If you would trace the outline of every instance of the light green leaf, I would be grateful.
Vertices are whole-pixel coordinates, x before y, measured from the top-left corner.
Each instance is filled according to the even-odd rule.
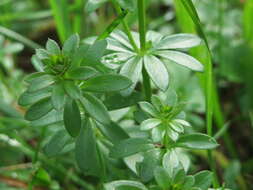
[[[99,157],[98,146],[97,146],[91,123],[91,121],[86,121],[83,126],[81,130],[80,134],[77,139],[76,142],[75,154],[77,163],[82,172],[86,175],[99,176],[101,175],[101,162]]]
[[[79,40],[80,42],[79,36],[78,34],[74,34],[70,36],[65,42],[63,46],[62,51],[67,54],[70,55],[72,54],[73,55],[77,49],[79,45]]]
[[[59,83],[55,84],[53,88],[52,93],[51,99],[53,107],[57,110],[61,110],[63,107],[65,103],[65,93],[64,88],[62,84],[63,83]]]
[[[147,139],[143,138],[130,138],[125,140],[124,140],[120,142],[121,143],[115,145],[111,151],[110,155],[114,158],[122,158],[135,154],[139,152],[144,152],[152,149],[156,147]]]
[[[183,34],[178,34],[167,36],[160,40],[160,41],[155,47],[155,49],[163,50],[164,49],[182,49],[191,48],[200,45],[201,41],[201,40],[198,36],[191,34],[185,34],[181,33]]]
[[[147,113],[154,117],[156,117],[160,114],[159,113],[153,105],[147,102],[139,102],[139,104],[142,110]]]
[[[197,71],[203,71],[204,69],[203,65],[197,60],[191,56],[187,55],[187,54],[176,51],[164,50],[166,51],[159,51],[155,52],[155,54],[165,59],[167,59],[174,62],[178,64],[186,67],[192,70]]]
[[[136,181],[124,180],[118,180],[120,181],[116,181],[108,183],[104,185],[105,190],[120,190],[118,189],[123,190],[149,190],[141,183]]]
[[[46,48],[49,53],[58,55],[61,54],[61,50],[58,44],[54,40],[50,39],[49,38],[46,44]]]
[[[152,118],[150,119],[148,119],[142,122],[141,125],[140,129],[143,130],[149,130],[159,125],[162,121],[160,119]]]
[[[43,60],[44,59],[49,59],[50,58],[50,54],[47,50],[43,49],[36,49],[36,55],[39,59]]]
[[[119,4],[121,7],[122,8],[130,11],[134,11],[135,9],[135,0],[117,0]]]
[[[50,98],[48,98],[50,97],[43,99],[36,103],[31,106],[27,111],[25,115],[25,119],[31,121],[37,120],[38,119],[44,116],[45,115],[53,109],[53,106],[52,106]]]
[[[111,122],[109,114],[106,108],[102,102],[94,96],[90,94],[84,92],[83,97],[81,100],[81,104],[82,103],[85,109],[91,117],[92,117],[96,120],[106,125],[109,125]]]
[[[137,57],[132,57],[134,58],[129,59],[123,66],[120,71],[120,74],[127,77],[133,82],[132,86],[128,89],[124,91],[123,92],[124,95],[130,95],[134,89],[141,75],[142,69],[142,64],[143,66],[142,59],[141,59]]]
[[[97,92],[108,92],[119,91],[127,88],[133,83],[128,78],[120,75],[114,74],[105,74],[103,75],[97,76],[87,80],[82,86],[86,91]]]
[[[94,11],[100,7],[106,2],[109,0],[88,0],[87,4],[86,2],[85,10],[89,13]]]
[[[180,147],[192,149],[213,149],[217,147],[218,145],[215,139],[207,135],[199,133],[195,133],[193,134],[189,134],[181,136],[180,136],[175,145],[178,147]]]
[[[164,166],[162,167],[166,169],[166,170],[169,175],[170,176],[172,177],[174,173],[176,167],[177,168],[179,166],[179,162],[177,154],[175,150],[174,149],[170,149],[172,150],[167,151],[163,158],[162,165]]]
[[[71,70],[67,73],[69,78],[75,80],[86,80],[98,74],[98,72],[94,69],[92,67],[82,66],[77,68],[76,68],[72,70]]]
[[[144,57],[144,64],[148,74],[157,87],[164,91],[167,90],[169,83],[169,75],[167,69],[163,63],[157,58],[156,57],[151,55],[148,55]]]
[[[81,128],[81,116],[79,108],[75,100],[68,99],[66,102],[64,109],[64,116],[63,114],[64,124],[66,129],[71,136],[74,137],[78,136],[79,133]]]
[[[54,124],[59,123],[63,121],[63,112],[60,111],[60,112],[53,109],[53,110],[48,113],[44,116],[37,120],[30,122],[31,126],[35,127],[39,127],[48,126]]]

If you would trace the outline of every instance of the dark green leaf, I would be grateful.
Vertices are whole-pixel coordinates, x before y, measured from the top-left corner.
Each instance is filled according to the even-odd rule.
[[[75,80],[85,80],[90,78],[96,75],[97,74],[99,73],[94,69],[90,67],[81,66],[83,67],[79,67],[75,69],[69,71],[68,73],[68,77]]]
[[[114,74],[107,74],[103,75],[97,76],[87,80],[82,87],[86,90],[88,91],[97,92],[106,92],[119,91],[125,89],[131,85],[132,83],[129,79],[123,76]]]
[[[110,155],[115,158],[122,158],[135,154],[139,152],[144,152],[150,150],[154,148],[154,146],[148,139],[140,138],[130,138],[125,140],[124,140],[119,143],[120,144],[115,145],[111,151]]]
[[[81,128],[81,116],[79,108],[75,100],[68,99],[65,105],[64,110],[64,117],[63,115],[64,120],[64,124],[66,129],[72,137],[74,137],[78,136],[79,133]]]
[[[85,109],[89,114],[92,117],[96,120],[106,125],[109,125],[111,122],[111,120],[108,112],[106,108],[102,102],[94,96],[90,94],[86,93],[84,93],[82,98],[81,101]]]
[[[104,185],[105,190],[148,190],[143,184],[136,181],[124,180],[118,180],[120,181],[116,181],[108,183]]]
[[[154,174],[156,181],[161,188],[164,189],[168,189],[170,187],[171,183],[171,179],[170,177],[164,168],[160,167],[158,167],[154,170]]]
[[[50,96],[51,94],[52,89],[50,88],[44,88],[42,89],[34,92],[30,92],[26,91],[20,96],[18,101],[19,105],[23,106],[27,106],[33,104],[38,101],[45,98]]]
[[[74,81],[69,80],[65,80],[67,81],[64,81],[64,88],[66,92],[71,98],[75,99],[79,99],[81,96],[81,92],[79,88],[75,85]]]
[[[48,113],[44,116],[37,120],[30,122],[31,126],[36,127],[48,126],[54,124],[62,122],[63,125],[63,112],[60,111],[60,112],[53,109],[53,110]]]
[[[90,121],[86,121],[81,130],[80,134],[77,139],[76,141],[76,145],[75,152],[77,163],[79,167],[86,175],[99,176],[100,176],[101,172],[101,164],[98,151],[95,137],[92,128]]]
[[[43,76],[39,76],[35,78],[32,81],[31,79],[30,86],[28,88],[28,92],[34,92],[42,89],[49,86],[54,83],[54,78],[52,76],[48,75],[41,75]]]
[[[196,134],[189,134],[181,136],[179,138],[176,143],[176,146],[185,148],[194,149],[213,149],[217,147],[218,145],[215,139],[207,135],[199,133],[194,133]]]
[[[212,173],[209,171],[202,171],[200,172],[195,175],[194,174],[195,182],[194,187],[197,187],[204,190],[208,189],[212,183],[213,177]]]
[[[28,121],[33,121],[38,119],[42,117],[52,110],[53,108],[53,106],[52,106],[50,98],[49,97],[44,99],[43,99],[36,103],[31,106],[28,110],[25,115],[25,119],[30,120]]]
[[[61,131],[57,131],[55,135],[52,136],[49,142],[45,145],[44,150],[45,154],[49,157],[53,157],[58,155],[62,150],[67,143],[68,143],[71,138],[70,137],[66,132],[65,130],[59,130]]]

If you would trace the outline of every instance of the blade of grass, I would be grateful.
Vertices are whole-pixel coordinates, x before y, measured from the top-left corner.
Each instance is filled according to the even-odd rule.
[[[206,111],[206,124],[207,134],[212,137],[213,129],[212,124],[213,114],[213,102],[214,104],[212,89],[213,91],[213,81],[212,62],[211,53],[208,42],[203,30],[196,10],[191,0],[181,0],[182,4],[192,20],[199,35],[204,41],[205,45],[205,53],[207,57],[205,65],[204,78],[205,93]],[[216,189],[217,188],[219,187],[219,183],[217,175],[216,167],[214,157],[213,159],[212,151],[208,150],[208,156],[210,167],[214,175],[213,181],[213,185]]]
[[[0,34],[1,34],[7,37],[20,42],[25,45],[33,49],[43,48],[42,47],[42,46],[23,36],[5,27],[1,26],[0,27]]]
[[[70,20],[68,16],[69,16],[68,2],[65,0],[51,0],[49,1],[53,16],[54,16],[57,32],[62,43],[72,34],[72,29]]]
[[[97,41],[100,40],[106,39],[111,33],[122,21],[128,13],[128,11],[124,11],[119,15],[118,15],[116,19],[114,19],[112,23],[98,36]]]
[[[85,26],[84,21],[84,15],[83,8],[86,2],[86,0],[75,0],[75,7],[76,7],[74,19],[74,24],[73,29],[74,27],[74,32],[80,34],[78,35],[82,35],[84,28],[83,26]]]

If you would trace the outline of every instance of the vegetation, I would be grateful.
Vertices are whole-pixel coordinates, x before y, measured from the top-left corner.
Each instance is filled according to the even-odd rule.
[[[252,190],[253,170],[252,152],[253,100],[252,76],[253,66],[251,63],[253,52],[253,2],[249,0],[79,0],[50,0],[46,1],[24,0],[1,0],[0,5],[0,172],[0,190],[58,190],[62,189],[71,190],[81,189],[87,190]]]

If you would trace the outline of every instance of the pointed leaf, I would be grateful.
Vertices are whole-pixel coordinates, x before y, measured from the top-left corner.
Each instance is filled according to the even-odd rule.
[[[46,44],[46,48],[48,51],[49,52],[52,54],[56,54],[57,55],[61,54],[61,51],[59,45],[54,40],[50,39],[49,38]]]
[[[109,182],[111,183],[106,183],[104,186],[105,190],[149,190],[141,183],[136,181],[124,180],[118,180],[120,181]]]
[[[91,67],[82,66],[80,67],[79,67],[75,69],[71,70],[67,73],[69,78],[73,79],[74,80],[86,80],[98,74],[98,72],[94,69]]]
[[[52,76],[48,75],[44,75],[37,77],[32,80],[31,79],[30,86],[28,88],[28,92],[34,92],[42,89],[49,86],[54,83],[54,78]]]
[[[120,142],[121,143],[115,145],[111,151],[110,155],[114,158],[122,158],[135,154],[139,152],[142,152],[153,149],[155,147],[148,139],[142,138],[131,138],[124,140]]]
[[[144,64],[148,74],[157,87],[164,91],[167,90],[169,83],[169,75],[167,69],[163,63],[157,58],[154,56],[150,55],[144,57]]]
[[[215,139],[207,135],[199,133],[195,133],[193,134],[189,134],[181,136],[179,138],[176,143],[176,146],[185,148],[194,149],[213,149],[217,147],[218,145]]]
[[[67,81],[64,81],[64,88],[66,92],[71,98],[75,99],[79,99],[81,96],[81,92],[79,88],[75,85],[74,81],[69,80],[65,80]]]
[[[82,103],[85,109],[89,114],[92,117],[96,120],[106,125],[109,125],[111,121],[110,118],[109,114],[106,108],[102,102],[94,96],[90,94],[84,92],[83,97],[81,100],[81,104]]]
[[[196,187],[204,190],[209,188],[212,183],[212,179],[213,177],[212,172],[208,171],[202,171],[194,175],[195,181],[194,187]]]
[[[85,175],[100,176],[101,172],[101,163],[100,161],[98,149],[92,127],[90,121],[86,121],[81,130],[80,134],[77,139],[76,142],[75,152],[77,164],[81,170]]]
[[[140,102],[139,104],[142,110],[147,113],[154,117],[158,116],[159,114],[159,113],[153,105],[147,102]]]
[[[87,91],[96,92],[108,92],[119,91],[127,88],[133,83],[128,78],[120,75],[112,74],[106,74],[98,76],[97,76],[87,80],[82,87],[83,88]]]
[[[79,133],[81,128],[81,116],[79,108],[75,100],[68,99],[65,105],[64,110],[64,117],[63,115],[64,120],[64,124],[66,129],[71,136],[74,137],[78,136]]]
[[[139,129],[144,130],[149,130],[159,125],[159,123],[160,125],[162,121],[160,119],[152,118],[150,119],[148,119],[144,121],[141,123],[141,128]]]
[[[155,53],[157,55],[161,57],[169,60],[174,62],[178,64],[186,67],[194,71],[203,71],[204,69],[203,65],[197,60],[191,56],[187,55],[187,54],[176,51],[171,51],[167,50],[165,51],[159,51]]]
[[[65,103],[65,93],[64,88],[62,84],[63,83],[59,83],[55,84],[53,88],[52,93],[51,99],[53,107],[57,110],[61,110],[63,107]]]
[[[167,36],[162,39],[161,40],[155,47],[155,49],[182,49],[191,48],[200,45],[201,41],[201,40],[198,36],[191,34],[177,34],[173,35]]]
[[[63,52],[69,54],[69,55],[73,53],[75,53],[75,52],[77,49],[79,45],[79,41],[80,41],[78,34],[73,34],[75,35],[70,36],[65,42],[62,49]]]
[[[52,104],[51,103],[49,96],[48,98],[43,99],[36,103],[31,106],[28,110],[25,115],[25,119],[31,121],[36,120],[42,117],[52,110],[53,108]]]

